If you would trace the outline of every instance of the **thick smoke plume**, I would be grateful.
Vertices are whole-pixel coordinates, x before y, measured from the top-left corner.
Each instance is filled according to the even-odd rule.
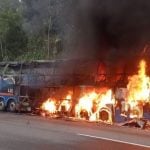
[[[42,29],[49,25],[50,25],[50,29],[52,29],[53,30],[63,38],[64,34],[66,34],[66,31],[64,31],[64,28],[68,29],[67,28],[68,24],[67,20],[71,18],[70,9],[72,9],[73,8],[72,3],[73,0],[68,1],[64,0],[43,0],[45,1],[37,0],[22,0],[22,4],[24,12],[25,23],[24,24],[25,29],[29,32],[36,33],[41,31],[39,30],[44,30]]]
[[[70,26],[72,30],[68,29],[65,29],[66,33],[70,32],[68,38],[65,40],[68,42],[66,46],[67,53],[66,53],[68,57],[72,57],[77,58],[81,57],[88,58],[95,58],[106,59],[112,61],[121,59],[134,58],[138,56],[143,54],[144,46],[149,44],[150,38],[150,1],[148,0],[115,0],[77,0],[75,6],[75,3],[72,7],[72,11],[68,15],[72,14],[70,18],[72,23]]]
[[[20,4],[18,0],[12,0],[12,7],[20,5],[24,11],[24,26],[28,32],[37,33],[50,21],[52,22],[51,26],[55,31],[59,35],[63,42],[64,49],[60,57],[61,58],[91,58],[97,59],[108,60],[108,62],[113,62],[120,59],[121,61],[136,58],[143,55],[148,57],[150,54],[149,50],[150,38],[150,0],[84,0],[42,0],[22,0]]]

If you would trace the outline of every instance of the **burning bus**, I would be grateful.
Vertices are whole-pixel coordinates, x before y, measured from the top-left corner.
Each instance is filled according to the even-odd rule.
[[[123,88],[117,87],[114,90],[113,87],[107,86],[108,87],[92,85],[94,86],[82,86],[78,87],[78,91],[80,89],[79,95],[77,97],[76,95],[76,100],[70,100],[72,101],[76,101],[75,105],[74,106],[74,117],[78,119],[82,119],[92,121],[101,121],[109,123],[113,124],[112,123],[116,121],[117,121],[117,112],[116,114],[119,105],[121,106],[119,107],[120,111],[119,116],[122,117],[122,120],[129,119],[140,119],[145,117],[144,114],[144,108],[147,104],[148,107],[150,102],[150,88],[149,84],[150,79],[149,78],[146,74],[146,63],[143,59],[142,61],[140,61],[138,74],[130,76],[128,76],[128,81],[127,85]],[[72,104],[69,105],[72,106]],[[149,111],[149,106],[148,108]]]
[[[147,116],[149,117],[150,89],[150,80],[146,73],[146,62],[143,60],[140,62],[138,74],[133,75],[130,73],[125,73],[125,71],[118,72],[111,74],[104,63],[100,61],[90,60],[53,60],[49,61],[36,61],[20,63],[15,64],[11,62],[8,66],[7,63],[1,63],[1,66],[5,68],[5,70],[2,77],[9,75],[6,72],[7,68],[14,70],[10,72],[9,77],[14,77],[16,85],[14,83],[15,90],[20,94],[13,94],[13,96],[26,97],[30,100],[30,106],[33,112],[41,114],[43,116],[50,116],[73,117],[80,120],[96,121],[100,121],[112,124],[114,122],[122,121],[128,119],[136,118],[140,119],[145,117],[144,108],[148,106]],[[16,109],[18,103],[15,102],[14,108]],[[3,100],[4,104],[6,102]],[[0,94],[3,96],[3,93]]]

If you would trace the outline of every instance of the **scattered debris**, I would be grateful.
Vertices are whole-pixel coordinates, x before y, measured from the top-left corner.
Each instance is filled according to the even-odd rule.
[[[122,124],[122,126],[135,127],[143,129],[145,129],[147,122],[147,120],[141,119],[133,119],[131,120],[126,122]]]

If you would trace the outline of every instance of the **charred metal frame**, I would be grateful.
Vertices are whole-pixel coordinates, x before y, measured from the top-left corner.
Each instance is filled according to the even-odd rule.
[[[96,61],[96,63],[92,60],[61,60],[48,60],[50,61],[42,60],[36,60],[38,61],[24,62],[2,62],[0,63],[0,67],[4,69],[3,70],[1,74],[1,78],[10,76],[15,78],[15,85],[18,89],[18,96],[20,97],[24,97],[21,93],[21,87],[25,86],[27,91],[26,96],[28,97],[29,88],[32,87],[36,89],[39,88],[44,88],[55,89],[60,88],[64,86],[72,86],[74,92],[74,87],[83,86],[104,87],[102,86],[109,87],[115,90],[116,87],[124,87],[126,86],[128,74],[127,73],[111,74],[106,72],[104,73],[100,73],[99,74],[98,69],[102,69],[99,67],[102,61]],[[47,72],[33,71],[37,69],[42,68],[51,69],[51,71],[46,73]],[[92,73],[91,74],[91,70],[88,71],[88,66],[94,62],[95,67]],[[7,73],[7,72],[8,67],[9,68],[15,71],[17,73],[11,74],[13,73]],[[64,74],[63,71],[68,69],[72,70],[70,72]],[[86,69],[87,69],[85,74],[83,73],[85,68]],[[77,63],[81,64],[80,65],[79,67]],[[82,70],[82,73],[80,73],[80,70]],[[31,99],[35,99],[33,96]],[[100,78],[102,80],[99,80],[99,76]]]

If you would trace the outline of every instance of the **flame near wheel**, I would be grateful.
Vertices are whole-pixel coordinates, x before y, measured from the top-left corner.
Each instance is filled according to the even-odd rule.
[[[83,109],[84,110],[81,110],[80,114],[81,118],[86,118],[84,119],[89,120],[89,115],[87,110]]]
[[[99,114],[99,118],[100,120],[105,122],[112,123],[113,122],[112,117],[112,112],[109,108],[105,107],[107,108],[104,107],[100,109]]]

